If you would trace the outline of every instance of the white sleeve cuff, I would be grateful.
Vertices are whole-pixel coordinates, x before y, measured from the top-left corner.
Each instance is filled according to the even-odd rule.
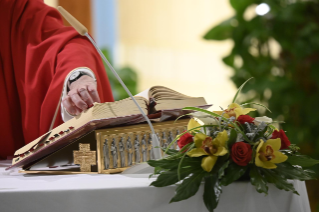
[[[63,89],[62,94],[62,100],[67,96],[68,90],[67,92],[69,77],[70,79],[71,74],[76,71],[80,71],[85,73],[91,77],[95,80],[96,80],[96,78],[92,70],[86,67],[80,67],[71,71],[66,77],[64,81]],[[61,100],[61,113],[62,119],[65,123],[66,122],[76,116],[70,115],[64,107]]]

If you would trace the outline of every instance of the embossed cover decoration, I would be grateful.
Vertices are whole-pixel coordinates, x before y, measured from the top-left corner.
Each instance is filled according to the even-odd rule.
[[[80,143],[79,146],[79,150],[73,152],[74,164],[79,164],[80,166],[80,171],[83,172],[91,172],[91,167],[92,165],[96,165],[97,161],[96,160],[96,151],[91,151],[90,148],[90,144],[86,144]]]

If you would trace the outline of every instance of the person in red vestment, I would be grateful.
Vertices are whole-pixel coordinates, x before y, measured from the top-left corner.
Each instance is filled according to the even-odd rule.
[[[55,127],[63,123],[61,114],[67,113],[67,117],[77,114],[91,106],[94,101],[100,102],[113,101],[111,90],[102,61],[92,45],[86,38],[79,35],[73,28],[63,26],[61,17],[57,10],[44,4],[42,0],[0,0],[0,97],[1,101],[0,108],[0,160],[12,155],[14,151],[37,138],[47,132],[50,128],[52,120],[56,120],[51,125]],[[60,105],[61,93],[63,94],[62,108]],[[54,114],[58,114],[55,119]]]

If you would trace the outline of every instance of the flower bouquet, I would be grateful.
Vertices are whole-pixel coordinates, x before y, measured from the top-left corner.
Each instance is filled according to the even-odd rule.
[[[267,183],[273,183],[277,188],[292,192],[299,195],[292,184],[287,180],[309,180],[315,178],[313,171],[305,169],[318,163],[319,161],[298,153],[299,148],[295,145],[291,144],[284,131],[276,128],[271,118],[265,117],[258,117],[254,118],[248,115],[250,111],[257,110],[252,108],[245,108],[246,104],[238,105],[235,101],[242,88],[248,80],[238,89],[232,104],[230,104],[227,109],[213,112],[199,108],[191,107],[183,108],[186,110],[192,110],[197,112],[191,114],[192,118],[190,120],[186,131],[177,136],[167,149],[163,149],[166,156],[159,160],[149,160],[148,165],[155,167],[153,175],[158,175],[157,179],[151,183],[152,186],[161,187],[177,184],[175,195],[170,202],[177,202],[188,198],[196,194],[201,184],[204,183],[204,189],[203,200],[208,210],[213,211],[217,206],[222,190],[222,186],[226,186],[241,178],[243,175],[247,175],[250,180],[251,184],[255,186],[257,192],[267,194],[268,190]],[[172,149],[173,142],[177,142],[179,150]],[[264,107],[268,110],[265,106],[257,103],[248,103]]]

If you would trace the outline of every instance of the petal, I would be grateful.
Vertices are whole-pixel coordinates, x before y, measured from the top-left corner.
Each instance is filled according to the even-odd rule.
[[[244,114],[242,108],[235,108],[234,111],[236,115],[236,119],[241,115],[245,115],[245,112]]]
[[[187,126],[187,130],[193,129],[193,128],[201,126],[199,123],[192,118],[193,119],[189,119],[191,120],[189,121]]]
[[[228,150],[224,147],[218,147],[218,149],[216,153],[213,155],[218,156],[222,156],[228,153]]]
[[[213,113],[215,113],[219,115],[223,115],[221,114],[225,111],[213,111]]]
[[[233,103],[229,105],[228,108],[228,109],[237,108],[241,108],[239,104],[235,103]]]
[[[236,118],[237,118],[241,115],[245,115],[252,111],[254,111],[257,109],[249,108],[237,108],[233,111],[236,113]]]
[[[215,113],[219,115],[222,115],[223,114],[223,117],[225,117],[225,118],[229,118],[229,115],[227,113],[224,113],[224,111],[213,111]],[[224,113],[224,114],[223,113]]]
[[[281,139],[279,138],[275,139],[271,139],[267,140],[266,144],[272,146],[272,147],[274,151],[278,151],[280,149],[281,145]]]
[[[249,112],[257,110],[258,109],[250,108],[243,108],[242,111],[244,114],[248,114]]]
[[[225,130],[222,132],[218,133],[217,137],[213,140],[213,143],[216,143],[217,141],[218,145],[219,146],[226,146],[226,141],[228,141],[228,136],[226,130]]]
[[[261,161],[259,157],[260,155],[261,154],[257,153],[255,158],[255,162],[256,166],[261,167],[263,167],[263,161]]]
[[[264,163],[263,161],[263,168],[268,169],[274,169],[278,167],[273,163],[269,161],[265,161]]]
[[[265,156],[265,155],[259,153],[259,159],[263,162],[268,161],[268,160]]]
[[[256,150],[257,154],[263,146],[264,142],[262,139],[261,139],[259,144]],[[257,155],[259,155],[258,153],[256,156],[257,159]]]
[[[223,116],[223,117],[228,118],[230,118],[229,114],[227,113],[226,112]]]
[[[217,156],[207,156],[209,157],[204,157],[202,160],[201,165],[204,170],[208,172],[210,172],[215,164],[218,158]]]
[[[199,157],[204,155],[208,155],[208,153],[207,153],[201,148],[197,148],[190,150],[187,154],[188,156],[193,157]]]
[[[195,146],[198,148],[200,148],[202,146],[202,142],[205,140],[207,136],[206,135],[201,133],[197,133],[194,137]]]
[[[262,146],[259,151],[266,153],[264,152],[266,152],[266,148],[268,144],[267,142],[264,142]]]
[[[273,169],[277,167],[274,163],[267,161],[263,162],[265,161],[261,161],[259,157],[260,155],[258,152],[256,155],[255,162],[256,166],[268,169]]]
[[[278,151],[276,151],[273,153],[275,156],[275,158],[271,160],[270,161],[270,162],[275,163],[281,163],[287,160],[288,158],[288,156],[287,156],[282,153]]]

